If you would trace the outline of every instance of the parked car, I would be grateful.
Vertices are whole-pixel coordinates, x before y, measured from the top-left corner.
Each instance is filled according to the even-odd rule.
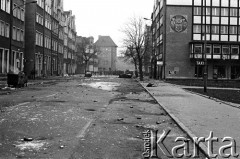
[[[91,77],[92,75],[92,73],[90,72],[86,72],[85,75],[85,77]]]
[[[126,74],[121,74],[120,73],[119,78],[132,78],[132,74],[128,73]]]

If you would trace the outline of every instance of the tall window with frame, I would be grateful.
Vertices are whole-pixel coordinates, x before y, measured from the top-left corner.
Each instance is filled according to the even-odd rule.
[[[219,34],[219,25],[212,25],[212,34]]]
[[[224,35],[228,34],[228,26],[226,26],[222,25],[221,28],[221,34],[225,34]]]
[[[237,45],[232,45],[231,48],[231,55],[238,55],[239,53],[239,46]]]
[[[222,54],[225,55],[229,55],[230,53],[230,49],[229,45],[223,45],[222,48]]]
[[[6,12],[9,13],[10,13],[10,0],[6,0]]]
[[[5,22],[1,21],[0,22],[0,34],[1,36],[5,36]]]
[[[195,44],[194,47],[194,53],[197,54],[202,54],[202,45],[200,44]]]
[[[213,45],[213,54],[221,54],[221,46],[219,45]]]
[[[213,7],[212,10],[212,16],[219,16],[220,14],[220,8],[216,7]]]
[[[5,37],[9,38],[9,24],[7,22],[5,25]]]
[[[6,9],[6,0],[1,0],[1,8],[4,12]]]

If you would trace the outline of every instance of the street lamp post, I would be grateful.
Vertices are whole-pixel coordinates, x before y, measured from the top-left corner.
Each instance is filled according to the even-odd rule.
[[[13,19],[13,11],[17,8],[24,6],[28,4],[35,3],[37,3],[37,1],[33,1],[25,3],[24,4],[13,7],[13,0],[10,0],[10,15],[9,30],[9,53],[10,59],[15,57],[12,57],[12,35]],[[12,63],[11,64],[12,60],[10,60],[10,61],[10,66]]]
[[[207,42],[206,37],[207,39],[206,35],[207,36],[206,30],[207,26],[206,28],[206,21],[207,23],[206,18],[206,12],[207,14],[206,9],[206,0],[204,1],[205,5],[205,19],[203,20],[205,20],[204,24],[205,22],[204,31],[205,29],[204,34],[204,92],[207,92],[207,81],[208,75],[207,70],[208,72],[207,67],[207,60],[206,55],[207,51],[206,48]]]

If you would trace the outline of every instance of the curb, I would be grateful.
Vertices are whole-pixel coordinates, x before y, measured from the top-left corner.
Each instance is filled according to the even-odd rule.
[[[158,101],[150,92],[147,88],[144,87],[142,83],[139,82],[139,83],[148,93],[159,105],[163,108],[170,117],[171,118],[175,121],[175,123],[179,126],[182,131],[183,131],[191,138],[192,142],[194,142],[194,138],[196,138],[196,135],[193,134],[191,130],[186,127],[176,116],[172,114],[170,110],[165,106],[159,102]],[[209,159],[211,158],[208,154],[208,150],[207,146],[200,142],[199,144],[196,144],[197,146],[204,155]]]

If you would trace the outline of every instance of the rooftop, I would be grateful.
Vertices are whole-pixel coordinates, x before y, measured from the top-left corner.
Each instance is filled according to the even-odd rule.
[[[118,47],[111,38],[110,36],[99,36],[99,37],[95,44],[98,46],[107,47]]]

